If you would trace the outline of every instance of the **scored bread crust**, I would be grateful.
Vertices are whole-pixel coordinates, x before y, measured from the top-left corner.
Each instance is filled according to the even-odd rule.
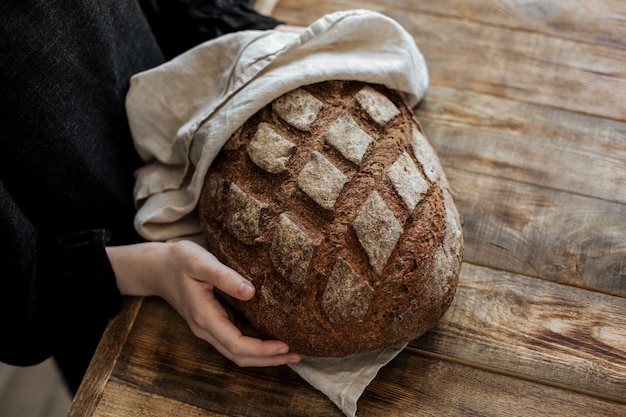
[[[286,342],[294,352],[316,356],[343,356],[407,342],[418,337],[434,326],[451,304],[456,288],[461,265],[463,242],[459,217],[438,158],[426,140],[421,127],[399,94],[382,86],[353,81],[328,81],[298,88],[273,101],[258,112],[233,134],[209,169],[198,206],[199,216],[208,249],[221,261],[252,281],[257,291],[253,299],[245,302],[234,300],[236,308],[263,334]]]

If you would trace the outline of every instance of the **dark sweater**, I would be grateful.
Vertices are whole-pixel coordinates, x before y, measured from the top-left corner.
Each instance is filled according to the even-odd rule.
[[[133,172],[141,163],[133,147],[124,110],[124,101],[131,75],[154,66],[200,42],[234,30],[273,28],[276,20],[256,14],[245,1],[214,0],[201,2],[174,0],[99,0],[68,2],[12,0],[0,2],[0,104],[0,308],[1,332],[0,361],[18,365],[32,365],[54,355],[73,390],[77,388],[107,322],[120,308],[122,301],[104,247],[141,241],[133,227],[134,206],[132,202]]]

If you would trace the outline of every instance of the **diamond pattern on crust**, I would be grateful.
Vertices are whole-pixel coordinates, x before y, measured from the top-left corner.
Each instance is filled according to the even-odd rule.
[[[248,146],[248,154],[255,165],[266,171],[274,174],[278,174],[286,170],[285,165],[294,151],[296,146],[295,144],[286,139],[273,129],[269,123],[260,123],[254,136]]]
[[[357,101],[376,123],[383,126],[401,113],[395,105],[394,105],[392,101],[382,94],[369,86],[364,86],[355,96]]]
[[[298,186],[312,199],[322,207],[328,210],[332,210],[339,195],[348,178],[326,158],[319,152],[313,151],[309,160],[298,175],[297,182]]]
[[[422,195],[428,190],[429,185],[415,165],[408,152],[404,152],[389,168],[386,173],[387,176],[409,210],[412,211],[422,198]]]
[[[423,136],[415,126],[412,126],[411,143],[415,157],[422,164],[426,177],[433,183],[438,181],[440,176],[438,167],[439,159],[425,137]]]
[[[353,223],[353,226],[359,241],[367,254],[371,265],[376,273],[381,274],[403,231],[401,226],[390,209],[389,209],[380,195],[375,191],[373,191],[363,205]]]
[[[225,223],[226,228],[231,234],[244,243],[251,244],[260,235],[260,219],[261,211],[265,206],[263,203],[247,194],[235,184],[231,183],[226,198],[224,210],[226,214]]]
[[[344,112],[329,128],[325,135],[325,141],[334,147],[348,160],[358,165],[361,161],[363,156],[367,151],[370,145],[375,140],[369,135],[363,131],[348,112]]]
[[[300,130],[309,131],[312,124],[317,118],[323,107],[323,103],[305,90],[300,87],[274,100],[272,104],[272,110],[287,123]]]
[[[314,242],[293,222],[289,218],[286,214],[282,213],[276,226],[273,237],[269,253],[272,264],[281,275],[295,285],[304,285],[309,264],[313,256],[315,248]]]
[[[332,323],[340,325],[341,323],[351,319],[361,322],[368,310],[372,299],[373,290],[368,283],[361,279],[344,259],[338,258],[331,273],[321,300],[322,309]]]
[[[225,184],[225,182],[221,174],[214,171],[209,171],[205,179],[204,191],[209,197],[212,202],[216,202]]]

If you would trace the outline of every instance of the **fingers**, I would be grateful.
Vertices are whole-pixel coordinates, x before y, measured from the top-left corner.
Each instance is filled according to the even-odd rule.
[[[209,302],[204,307],[202,317],[197,317],[193,330],[195,335],[207,341],[212,345],[223,355],[238,365],[244,367],[255,367],[274,366],[299,362],[302,357],[298,354],[290,351],[286,343],[276,340],[264,340],[244,335],[229,318],[228,314],[216,298],[211,294]]]
[[[183,249],[195,255],[195,262],[192,270],[193,278],[207,283],[216,287],[220,290],[228,295],[241,300],[249,300],[255,295],[255,289],[251,282],[232,269],[222,263],[212,254],[200,246],[190,242],[186,242],[194,246]]]
[[[235,340],[229,344],[225,345],[216,340],[214,341],[209,341],[221,354],[236,364],[241,367],[257,367],[276,366],[293,363],[297,363],[301,360],[300,355],[288,351],[287,345],[277,340],[265,341],[241,335]],[[265,356],[261,352],[266,352]]]
[[[181,313],[196,336],[209,342],[224,356],[240,366],[273,366],[299,362],[301,358],[299,354],[289,351],[289,347],[284,342],[276,340],[264,340],[244,335],[229,318],[228,314],[216,296],[216,291],[244,301],[254,297],[255,290],[251,283],[235,271],[221,263],[215,256],[197,244],[190,242],[177,242],[175,259],[182,260],[189,279],[180,279],[181,286],[175,291],[180,297],[170,297],[175,308]]]
[[[208,270],[207,272],[213,285],[226,294],[241,300],[249,300],[255,295],[255,289],[252,283],[230,268],[221,263],[217,259],[209,265],[207,265]]]
[[[236,308],[231,297],[229,297],[218,291],[215,291],[217,297],[228,316],[228,320],[236,326],[243,335],[259,339],[268,340],[268,337],[260,333]]]

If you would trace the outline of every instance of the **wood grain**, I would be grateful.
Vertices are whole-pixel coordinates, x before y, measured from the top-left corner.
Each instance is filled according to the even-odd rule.
[[[436,13],[476,21],[486,25],[495,25],[527,31],[533,31],[571,39],[626,49],[626,16],[623,12],[623,3],[619,0],[590,1],[586,0],[571,0],[566,2],[550,0],[538,1],[495,0],[467,1],[447,0],[432,2],[411,2],[396,0],[392,4],[402,7],[416,8],[416,11]]]
[[[456,0],[421,1],[393,0],[368,0],[364,1],[319,1],[320,7],[332,7],[337,9],[362,8],[377,10],[391,10],[406,14],[418,14],[442,16],[473,21],[488,26],[498,26],[530,32],[537,32],[574,40],[626,49],[626,15],[623,11],[623,0],[570,0],[566,2],[553,0],[535,1],[493,0],[462,1]],[[296,0],[280,1],[280,9],[275,12],[284,18],[294,19],[304,11],[316,12],[316,10],[299,4]]]
[[[118,315],[111,320],[100,342],[84,378],[76,394],[71,408],[68,417],[90,416],[92,415],[109,380],[116,362],[143,302],[143,298],[132,297],[125,300],[124,307]]]
[[[462,270],[462,278],[453,304],[437,326],[428,334],[412,343],[415,347],[475,364],[504,370],[617,400],[626,402],[626,299],[562,285],[465,263]]]
[[[617,91],[626,91],[626,69],[623,64],[626,60],[626,50],[572,41],[536,33],[528,33],[510,29],[483,25],[460,20],[391,13],[391,17],[397,18],[412,34],[429,63],[432,84],[473,91],[516,100],[619,120],[626,120],[626,103],[607,99]]]
[[[193,336],[183,321],[169,306],[159,299],[147,299],[142,305],[140,314],[115,367],[114,376],[93,415],[100,416],[121,415],[125,416],[168,415],[218,416],[227,415],[264,416],[270,415],[309,416],[342,416],[341,412],[326,398],[285,367],[271,368],[239,368],[225,359],[210,347]],[[487,416],[507,414],[521,416],[541,415],[549,410],[551,415],[617,415],[626,405],[526,380],[427,357],[428,353],[414,348],[408,348],[382,370],[365,392],[359,403],[359,417],[380,416],[382,412],[389,417],[415,415],[426,416],[457,415],[469,412]],[[174,339],[176,343],[154,343]],[[523,398],[519,398],[519,392],[524,392]]]
[[[418,350],[408,348],[389,365],[381,370],[378,376],[367,389],[359,402],[359,417],[452,416],[569,416],[615,416],[623,414],[626,410],[626,404],[596,398],[566,390],[540,384],[510,376],[497,374],[426,356]]]
[[[107,386],[107,390],[98,405],[93,415],[94,417],[121,416],[127,417],[160,415],[173,416],[196,417],[214,417],[225,416],[225,414],[202,409],[142,390],[112,380]]]
[[[445,165],[477,173],[509,179],[626,204],[626,122],[609,120],[598,117],[505,99],[493,96],[434,85],[430,87],[426,97],[416,110],[416,116],[424,128],[428,139]]]
[[[279,415],[301,416],[316,415],[341,415],[331,402],[321,393],[312,388],[288,367],[252,368],[239,368],[219,354],[207,343],[195,337],[181,318],[169,306],[159,299],[150,298],[145,300],[134,326],[142,331],[132,331],[115,367],[115,373],[117,381],[157,396],[167,397],[175,401],[203,409],[228,415],[260,416]],[[170,341],[170,343],[154,343],[159,341]],[[271,402],[264,399],[271,398]]]
[[[626,296],[626,205],[619,204],[514,181],[476,174],[455,168],[447,167],[446,172],[454,192],[455,202],[461,214],[466,248],[464,254],[465,261],[532,276]]]

